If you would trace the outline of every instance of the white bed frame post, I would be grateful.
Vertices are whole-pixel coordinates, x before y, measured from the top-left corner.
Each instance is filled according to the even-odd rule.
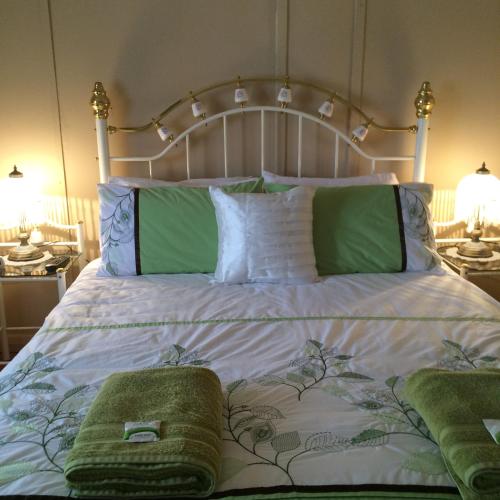
[[[417,124],[415,156],[413,179],[414,182],[423,182],[425,178],[425,174],[429,125],[430,117],[435,101],[429,82],[423,82],[415,100],[416,114],[418,119]]]
[[[110,101],[101,82],[95,82],[95,85],[90,103],[94,111],[96,122],[97,148],[98,152],[99,172],[100,183],[107,183],[110,173],[110,161],[108,137],[108,128],[107,119],[109,115]]]

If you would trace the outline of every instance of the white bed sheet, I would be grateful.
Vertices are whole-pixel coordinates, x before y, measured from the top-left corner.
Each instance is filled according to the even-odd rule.
[[[218,491],[240,490],[257,487],[291,488],[295,485],[324,486],[333,490],[340,485],[423,485],[437,489],[452,485],[435,446],[415,414],[404,414],[404,377],[421,367],[438,366],[456,370],[468,370],[483,366],[500,366],[500,304],[472,284],[451,273],[411,273],[332,276],[312,285],[214,285],[208,275],[143,276],[122,278],[96,278],[97,260],[88,265],[45,321],[43,328],[1,374],[0,407],[0,494],[68,494],[61,471],[64,459],[88,406],[102,382],[111,372],[190,363],[208,366],[218,374],[226,391],[226,426],[222,475]],[[57,418],[62,427],[55,430]]]

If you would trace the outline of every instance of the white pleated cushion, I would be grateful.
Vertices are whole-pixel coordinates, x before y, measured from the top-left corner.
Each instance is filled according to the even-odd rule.
[[[300,284],[313,282],[317,280],[313,242],[312,211],[314,188],[301,186],[285,192],[267,194],[253,193],[226,194],[220,188],[210,187],[210,194],[215,207],[218,229],[218,259],[215,274],[216,281],[227,283],[239,283],[254,282]]]

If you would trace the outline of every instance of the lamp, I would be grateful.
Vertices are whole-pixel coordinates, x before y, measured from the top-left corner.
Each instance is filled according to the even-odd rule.
[[[285,108],[289,105],[288,104],[292,102],[292,91],[288,84],[288,78],[287,76],[284,82],[284,85],[280,90],[278,94],[277,99],[280,104],[281,108]]]
[[[237,82],[237,86],[235,90],[234,99],[236,104],[240,104],[240,107],[244,107],[247,102],[248,102],[249,98],[246,88],[241,86],[241,81],[239,76],[238,75]]]
[[[482,165],[474,174],[467,175],[460,181],[456,191],[455,210],[455,220],[464,220],[467,224],[467,229],[471,234],[471,240],[461,245],[458,249],[459,254],[466,257],[479,258],[492,257],[492,251],[490,247],[480,240],[482,229],[485,225],[492,225],[500,222],[500,182],[486,167],[485,161]]]
[[[28,242],[29,239],[28,226],[34,222],[39,225],[42,221],[39,210],[37,213],[34,197],[29,185],[21,172],[14,166],[13,170],[9,174],[2,197],[5,201],[4,209],[9,215],[10,221],[19,227],[19,236],[20,244],[8,253],[8,259],[14,261],[29,261],[38,259],[43,257],[43,252],[38,248]]]

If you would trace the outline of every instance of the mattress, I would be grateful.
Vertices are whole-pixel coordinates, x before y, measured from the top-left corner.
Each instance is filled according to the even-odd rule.
[[[117,278],[96,278],[97,260],[87,266],[31,341],[0,374],[0,495],[70,495],[62,473],[64,461],[88,408],[104,379],[112,372],[189,364],[209,367],[219,375],[225,392],[223,465],[215,497],[288,498],[339,497],[456,498],[457,493],[435,443],[420,416],[405,402],[404,379],[421,367],[441,367],[453,370],[471,370],[484,366],[500,367],[500,304],[467,281],[446,272],[348,275],[328,277],[312,285],[214,285],[209,275],[158,275]]]

